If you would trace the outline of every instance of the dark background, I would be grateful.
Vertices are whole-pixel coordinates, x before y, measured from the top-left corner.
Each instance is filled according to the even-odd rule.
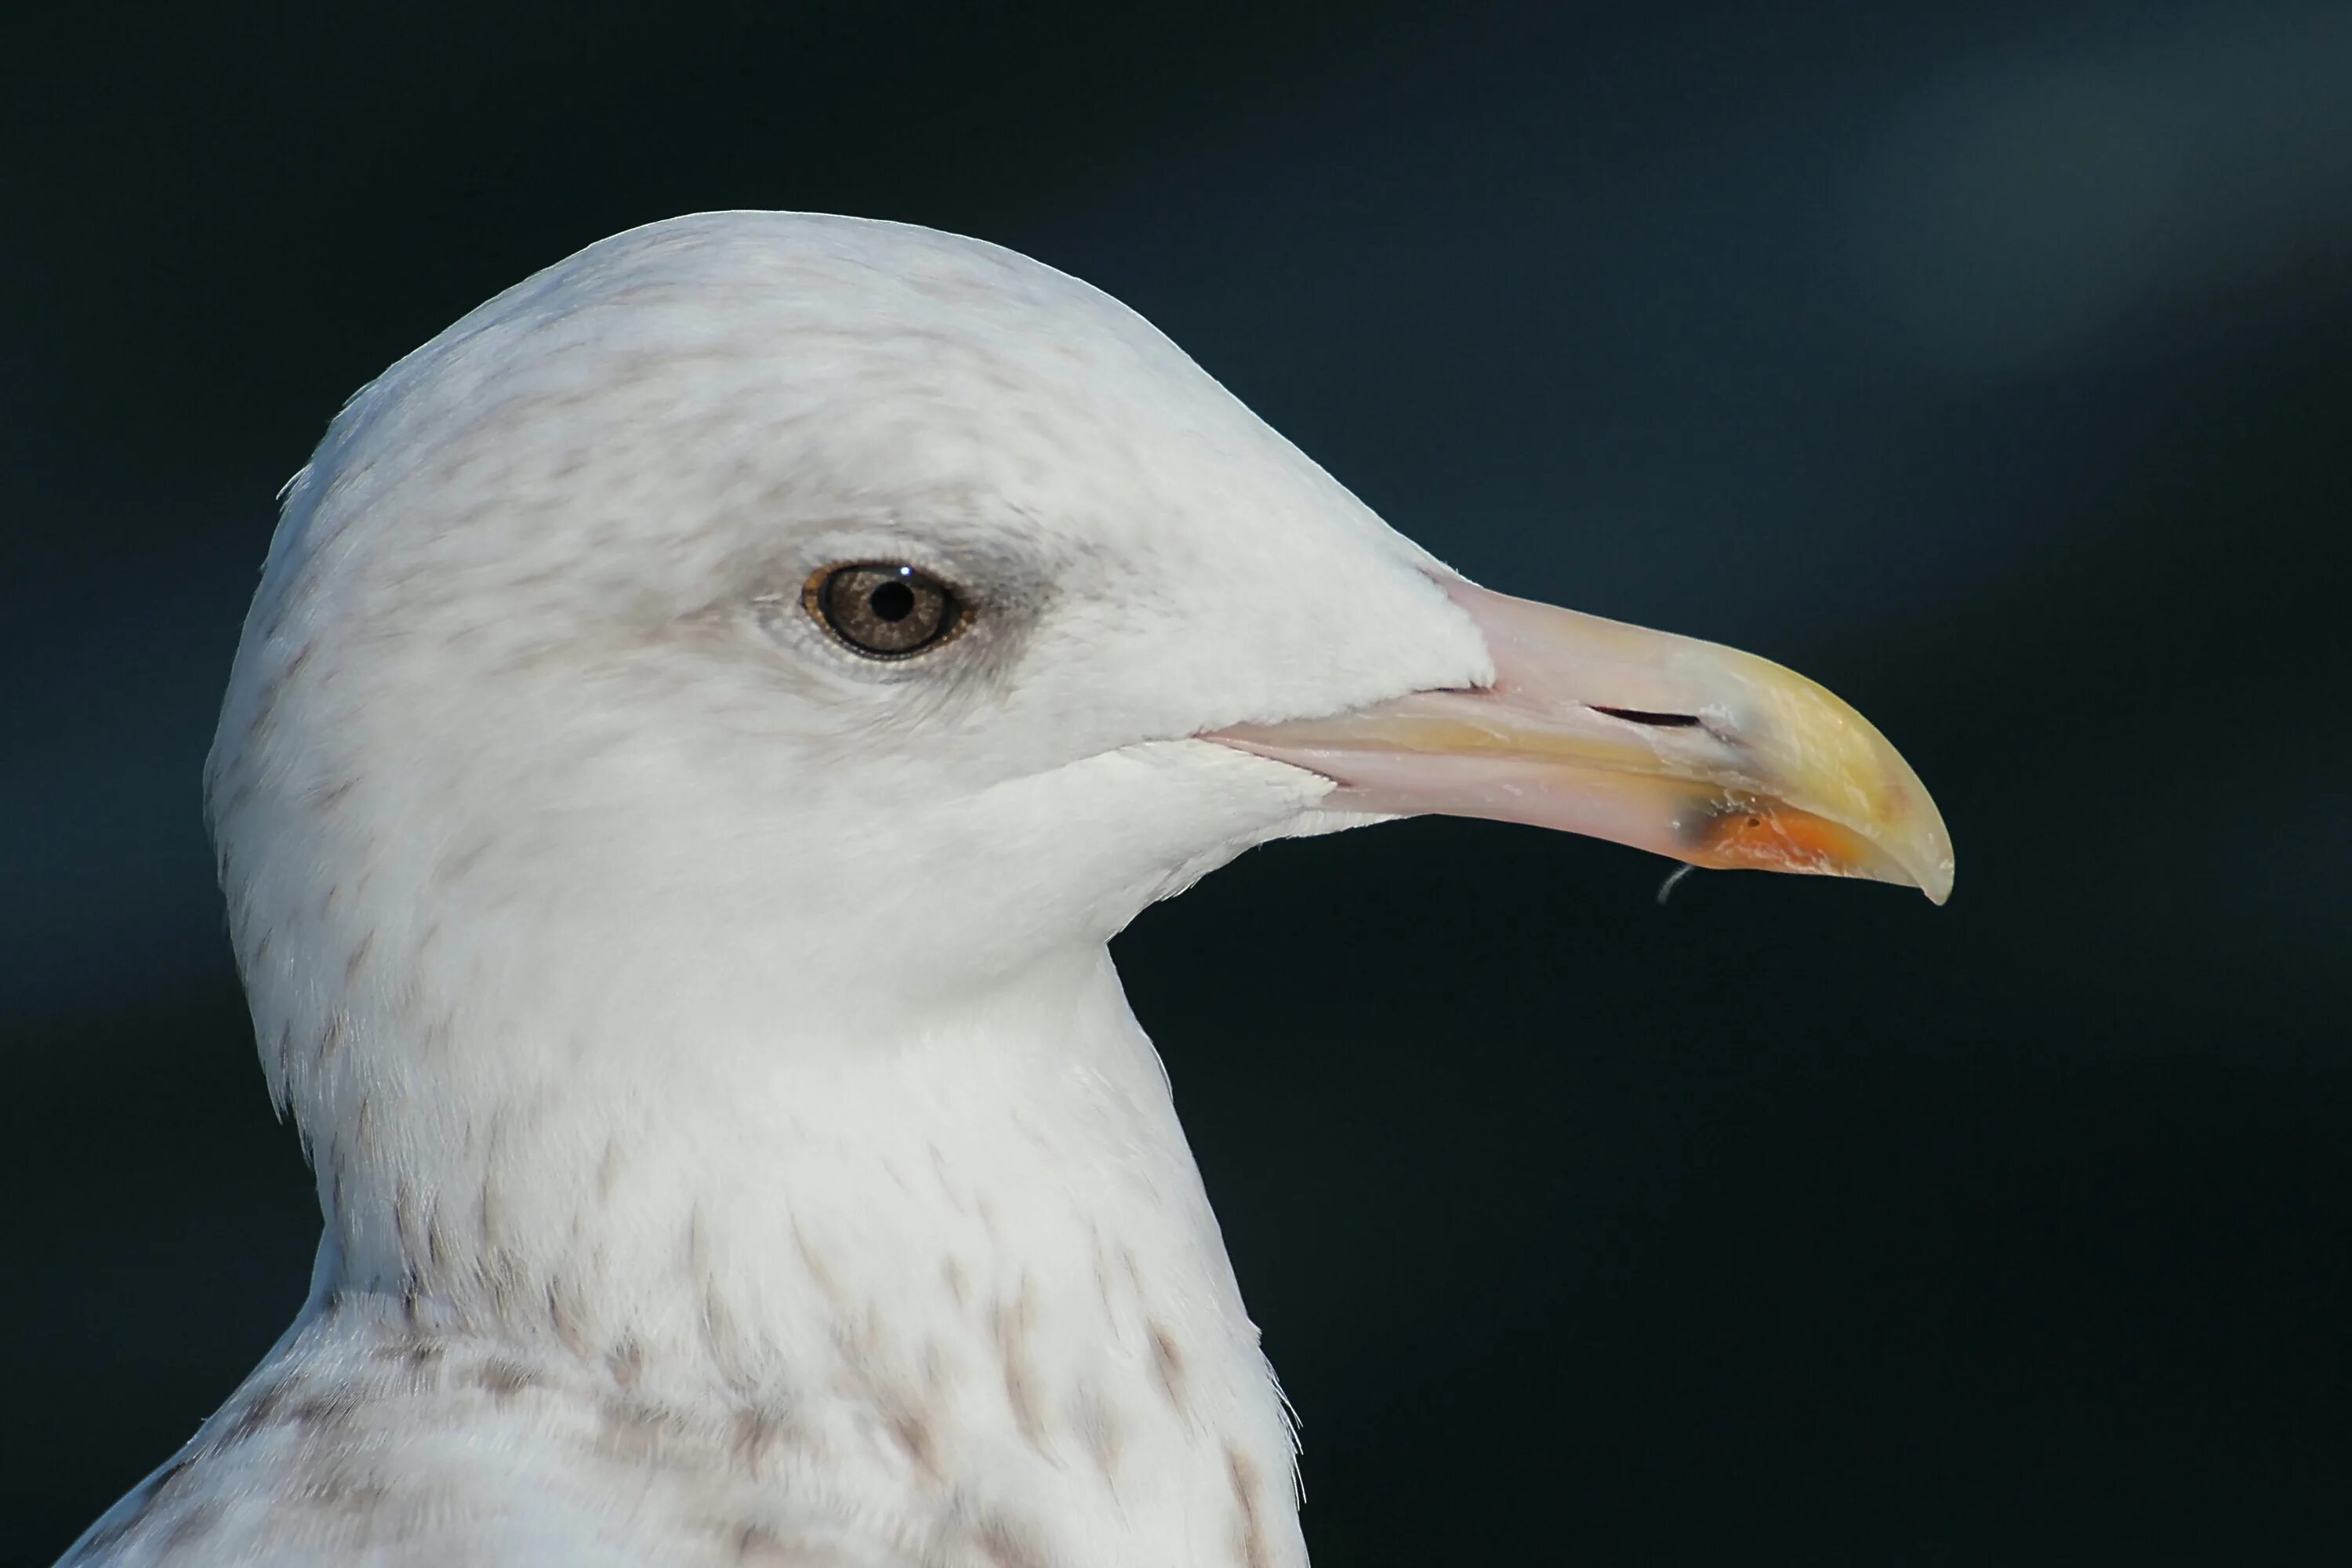
[[[224,1397],[297,1307],[316,1229],[307,1174],[261,1092],[198,822],[197,770],[281,483],[349,391],[481,299],[609,231],[697,207],[778,205],[904,218],[1005,242],[1124,297],[1399,526],[1490,584],[1753,647],[1820,677],[1881,723],[1937,793],[1960,851],[1955,902],[1798,879],[1697,876],[1655,904],[1664,861],[1533,831],[1434,819],[1261,852],[1143,919],[1118,948],[1139,1014],[1161,1043],[1248,1295],[1305,1423],[1307,1530],[1320,1563],[2253,1563],[2352,1561],[2352,1062],[2339,1013],[2347,871],[2347,455],[2352,455],[2352,8],[2289,2],[1778,5],[765,7],[19,7],[0,39],[0,451],[6,561],[0,597],[0,1031],[5,1031],[5,1551],[43,1563]]]

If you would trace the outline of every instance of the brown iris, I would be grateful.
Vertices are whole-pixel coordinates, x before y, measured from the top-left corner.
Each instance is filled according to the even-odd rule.
[[[965,620],[964,609],[951,587],[919,568],[892,563],[858,563],[826,567],[811,575],[803,588],[803,601],[808,612],[852,650],[875,658],[894,659],[916,655],[953,637]]]

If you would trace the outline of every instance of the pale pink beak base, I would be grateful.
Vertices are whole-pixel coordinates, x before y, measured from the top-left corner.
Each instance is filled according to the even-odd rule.
[[[1320,803],[1326,810],[1480,816],[1551,827],[1633,846],[1697,865],[1859,877],[1915,886],[1940,905],[1953,885],[1953,850],[1939,813],[1915,773],[1866,720],[1822,687],[1776,664],[1727,647],[1503,595],[1450,578],[1442,584],[1484,635],[1497,673],[1490,688],[1423,691],[1339,716],[1225,729],[1202,737],[1331,777],[1340,785]]]

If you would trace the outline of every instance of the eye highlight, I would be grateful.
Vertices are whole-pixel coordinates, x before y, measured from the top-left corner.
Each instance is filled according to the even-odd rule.
[[[803,596],[806,612],[852,651],[877,659],[900,659],[920,653],[950,639],[963,628],[968,616],[953,588],[920,569],[897,563],[843,563],[820,569],[806,580]]]

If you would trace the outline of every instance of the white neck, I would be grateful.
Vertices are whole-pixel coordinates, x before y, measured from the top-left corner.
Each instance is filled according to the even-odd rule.
[[[409,1318],[556,1349],[613,1379],[832,1412],[829,1419],[886,1429],[911,1470],[982,1487],[1018,1475],[1024,1490],[1065,1496],[1054,1523],[1085,1561],[1303,1563],[1293,1511],[1290,1436],[1151,1047],[1130,1015],[1106,952],[1093,948],[1065,956],[890,1041],[775,1052],[586,1049],[540,1073],[449,1074],[466,1042],[434,1042],[436,1100],[393,1113],[398,1075],[382,1074],[317,1144],[335,1264],[321,1300],[405,1297]],[[436,1106],[470,1077],[478,1086],[459,1113],[435,1117]]]

